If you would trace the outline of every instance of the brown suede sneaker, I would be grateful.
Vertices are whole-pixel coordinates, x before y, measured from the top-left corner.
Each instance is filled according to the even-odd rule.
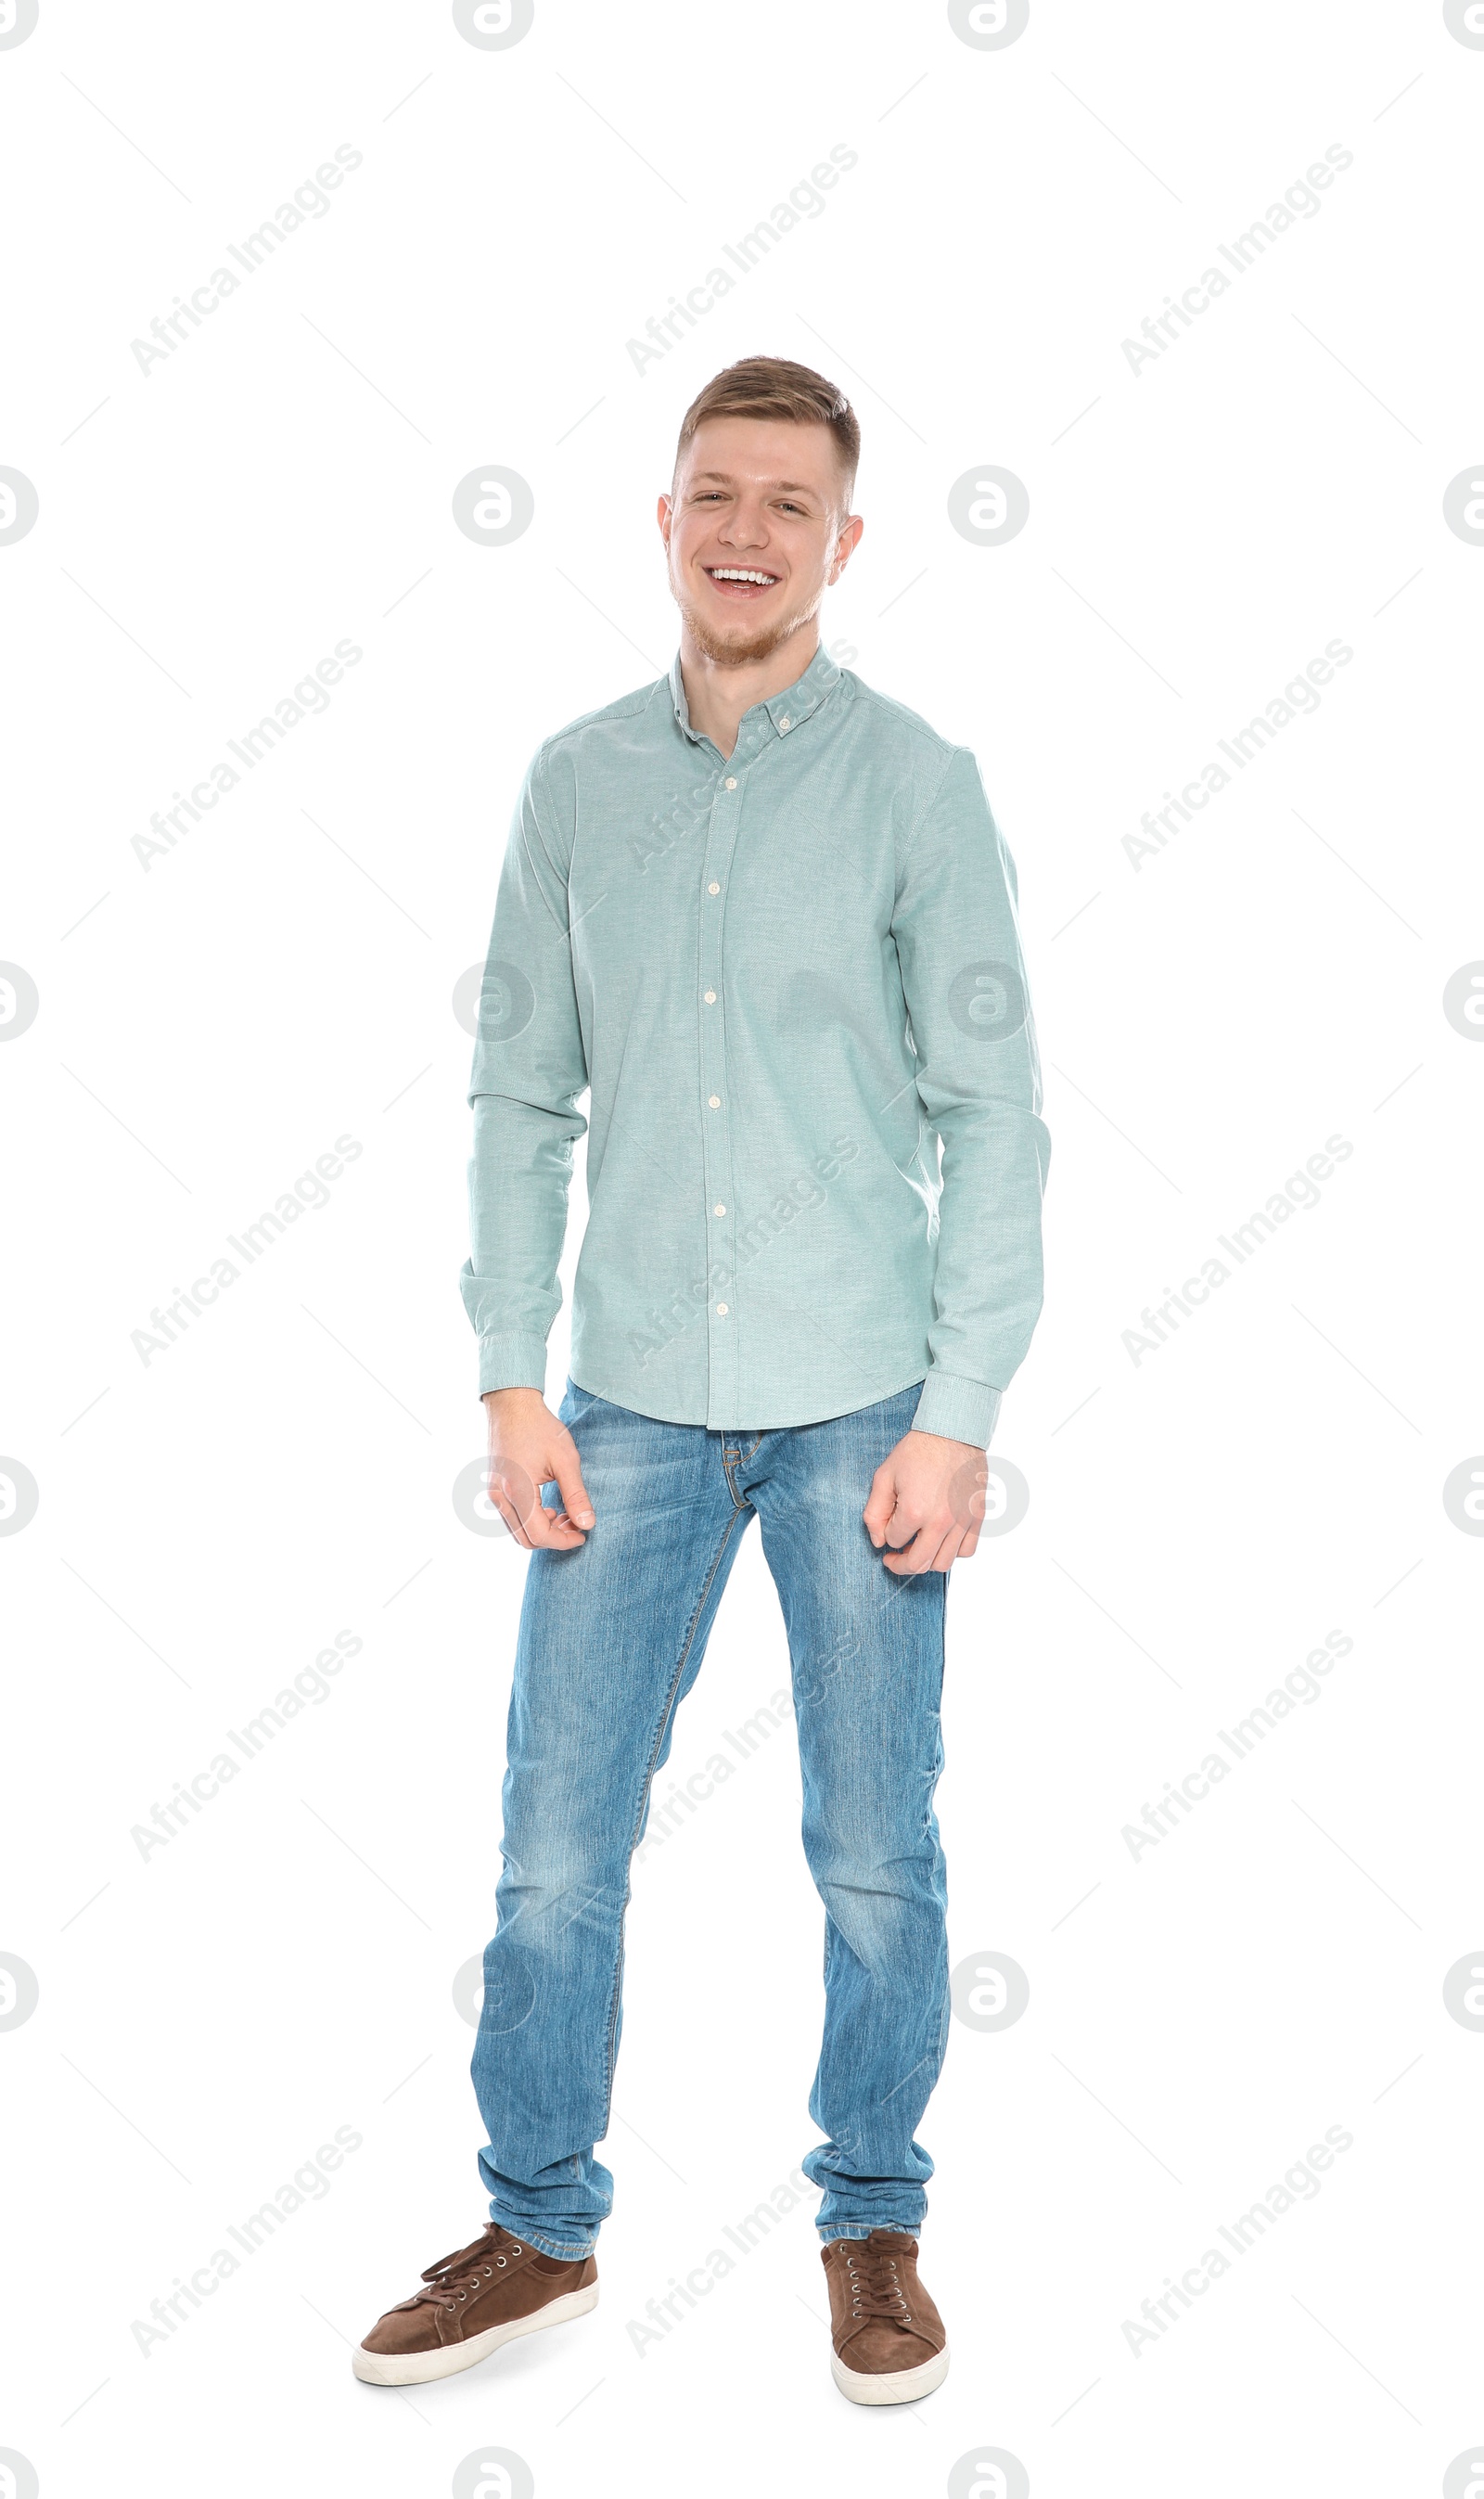
[[[949,2354],[945,2329],[938,2310],[917,2276],[918,2241],[907,2233],[877,2228],[864,2240],[845,2238],[828,2243],[822,2251],[830,2298],[833,2352],[831,2369],[835,2385],[853,2403],[886,2405],[915,2401],[939,2386],[948,2374]]]
[[[402,2385],[442,2378],[472,2366],[504,2343],[585,2313],[597,2304],[598,2293],[595,2257],[567,2261],[546,2256],[491,2221],[478,2240],[439,2260],[422,2275],[426,2288],[384,2314],[352,2355],[352,2367],[357,2378],[374,2385]]]

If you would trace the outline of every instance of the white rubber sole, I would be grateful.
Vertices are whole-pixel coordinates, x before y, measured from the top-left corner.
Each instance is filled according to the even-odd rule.
[[[950,2356],[948,2346],[915,2369],[888,2373],[855,2372],[844,2365],[836,2353],[831,2355],[831,2368],[835,2385],[849,2400],[861,2405],[889,2405],[914,2402],[937,2388],[948,2375]]]
[[[573,2319],[595,2308],[598,2298],[597,2281],[556,2298],[532,2313],[489,2329],[463,2342],[424,2353],[382,2354],[358,2346],[352,2353],[352,2370],[358,2379],[369,2384],[396,2386],[439,2380],[478,2364],[496,2350],[517,2338]]]

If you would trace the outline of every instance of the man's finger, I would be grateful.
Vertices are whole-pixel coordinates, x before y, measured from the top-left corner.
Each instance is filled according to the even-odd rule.
[[[895,1503],[895,1485],[888,1464],[884,1461],[873,1476],[871,1491],[862,1515],[873,1544],[879,1548],[885,1540]]]
[[[529,1548],[526,1521],[536,1501],[535,1488],[523,1469],[511,1459],[491,1456],[484,1482],[488,1497],[498,1509],[514,1542]]]
[[[585,1542],[585,1538],[560,1500],[553,1504],[538,1504],[527,1522],[530,1539],[533,1546],[569,1550]]]
[[[964,1549],[964,1530],[957,1519],[942,1513],[936,1513],[921,1525],[909,1547],[904,1548],[897,1575],[919,1575],[930,1572],[949,1572],[953,1562]]]
[[[955,1521],[946,1534],[940,1546],[932,1567],[946,1574],[950,1572],[955,1560],[964,1557],[964,1532]]]
[[[523,1523],[512,1507],[496,1492],[492,1496],[513,1542],[525,1549],[530,1549],[530,1542]]]
[[[890,1539],[895,1550],[885,1557],[887,1569],[893,1569],[897,1576],[916,1575],[931,1568],[944,1533],[946,1522],[935,1519],[919,1521],[916,1525],[908,1524],[906,1533]],[[899,1511],[893,1529],[902,1522]]]
[[[595,1511],[583,1480],[579,1455],[575,1442],[567,1432],[553,1463],[553,1472],[567,1518],[578,1529],[591,1528],[595,1523]]]
[[[923,1524],[922,1514],[912,1505],[898,1501],[886,1527],[886,1540],[888,1545],[899,1551],[909,1545],[920,1531]]]

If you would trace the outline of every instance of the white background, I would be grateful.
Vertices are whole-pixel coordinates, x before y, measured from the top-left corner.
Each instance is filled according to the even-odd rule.
[[[0,51],[7,305],[0,459],[36,486],[37,525],[0,552],[8,896],[0,954],[35,981],[39,1012],[0,1052],[7,1124],[9,1356],[0,1444],[40,1488],[35,1519],[0,1544],[10,1622],[3,1932],[41,1996],[0,2042],[10,2167],[2,2448],[28,2459],[43,2491],[443,2493],[482,2441],[522,2458],[542,2499],[617,2489],[967,2491],[991,2448],[1049,2493],[1433,2492],[1483,2429],[1478,2254],[1483,2035],[1448,2014],[1443,1976],[1480,1948],[1476,1540],[1444,1513],[1444,1478],[1481,1447],[1476,1133],[1484,1053],[1442,1013],[1444,982],[1484,953],[1477,837],[1478,549],[1445,526],[1444,490],[1481,452],[1477,293],[1484,58],[1432,5],[1044,6],[998,50],[961,41],[943,10],[552,6],[503,50],[466,42],[444,5],[43,5],[35,32]],[[1032,1488],[1026,1521],[952,1574],[943,1785],[953,1960],[1007,1953],[1028,1973],[1029,2009],[998,2033],[958,2023],[922,2134],[937,2163],[922,2260],[956,2353],[944,2390],[906,2413],[855,2412],[833,2392],[811,2200],[642,2354],[629,2329],[809,2147],[823,1912],[804,1871],[789,1727],[636,1873],[598,2311],[407,2398],[354,2384],[347,2346],[482,2220],[468,2028],[452,1983],[492,1927],[505,1701],[525,1559],[460,1522],[450,1489],[482,1444],[463,1307],[470,1043],[451,996],[483,951],[511,798],[538,737],[667,665],[676,632],[653,519],[683,408],[716,368],[759,350],[818,364],[860,412],[862,542],[824,631],[860,674],[975,749],[1017,865],[1051,1136],[1047,1311],[995,1441]],[[681,1776],[788,1677],[781,1616],[753,1533],[674,1744]],[[361,664],[187,839],[143,865],[132,838],[344,637]],[[146,1863],[129,1834],[344,1627],[363,1650],[264,1754]],[[1353,1651],[1177,1830],[1136,1861],[1120,1833],[1335,1628]],[[1123,841],[1335,637],[1354,658],[1194,825],[1136,868]],[[313,219],[146,376],[130,348],[342,144],[365,158]],[[641,375],[626,346],[839,144],[860,160],[768,259]],[[130,1338],[343,1134],[363,1146],[329,1196],[147,1364]],[[1335,1134],[1354,1152],[1176,1336],[1135,1363],[1122,1335]],[[131,2329],[342,2126],[363,2143],[274,2239],[145,2355]],[[1355,161],[1196,324],[1135,373],[1121,346],[1335,145]],[[1353,2145],[1232,2270],[1136,2355],[1121,2328],[1335,2126]],[[1003,547],[967,543],[947,518],[952,482],[989,462],[1025,481],[1029,524]],[[453,489],[482,462],[529,480],[535,520],[504,548],[454,528]]]

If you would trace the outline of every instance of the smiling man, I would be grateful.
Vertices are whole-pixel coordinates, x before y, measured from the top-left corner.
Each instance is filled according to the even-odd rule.
[[[610,2126],[630,1862],[741,1540],[756,1513],[790,1639],[808,1866],[824,1904],[824,2034],[808,2111],[824,2137],[805,2157],[831,2306],[834,2384],[857,2404],[916,2401],[947,2375],[947,2333],[916,2267],[931,2160],[915,2134],[942,2063],[950,2011],[945,1866],[935,1813],[948,1573],[976,1551],[992,1427],[1042,1307],[1041,1205],[1048,1152],[1010,860],[970,753],[831,661],[819,642],[822,600],[856,553],[858,424],[842,392],[804,366],[754,357],[719,374],[689,408],[658,521],[682,631],[669,674],[564,729],[538,748],[518,801],[499,885],[472,1074],[471,1255],[461,1274],[489,1420],[491,1495],[529,1560],[508,1719],[501,1871],[473,2064],[491,2221],[373,2327],[353,2357],[358,2377],[389,2385],[444,2376],[597,2303],[595,2246],[614,2187],[595,2150]],[[574,1283],[570,1373],[556,1415],[543,1401],[574,1141],[586,1131],[589,1214]]]

